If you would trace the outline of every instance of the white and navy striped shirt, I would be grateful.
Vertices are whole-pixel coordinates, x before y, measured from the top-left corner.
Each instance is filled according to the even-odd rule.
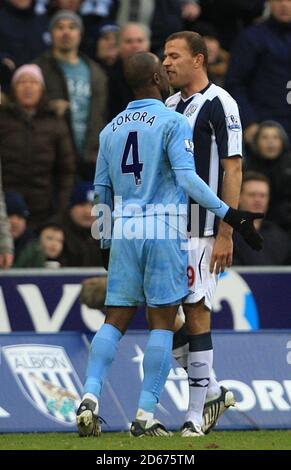
[[[219,160],[236,156],[242,156],[242,130],[237,102],[222,88],[210,82],[207,87],[200,92],[195,94],[187,99],[183,99],[180,91],[166,100],[166,106],[185,115],[188,119],[188,121],[193,130],[193,136],[196,170],[199,175],[211,188],[221,198],[223,174],[223,168]],[[213,213],[201,207],[199,209],[199,237],[210,236],[216,233],[216,226],[217,222]]]

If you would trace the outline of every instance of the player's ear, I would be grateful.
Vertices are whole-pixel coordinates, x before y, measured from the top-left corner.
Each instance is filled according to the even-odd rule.
[[[204,65],[205,60],[204,55],[199,53],[193,57],[194,64],[194,68],[199,68]]]
[[[160,84],[160,77],[158,73],[156,71],[153,75],[153,83],[157,85]]]

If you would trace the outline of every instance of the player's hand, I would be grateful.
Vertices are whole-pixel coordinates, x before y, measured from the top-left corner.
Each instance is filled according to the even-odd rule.
[[[100,249],[103,263],[103,267],[108,271],[109,262],[110,254],[110,249]]]
[[[214,270],[217,275],[220,273],[224,272],[226,267],[230,267],[232,264],[233,247],[233,243],[231,234],[227,236],[218,233],[215,240],[213,248],[212,253],[210,264],[210,271],[212,274]]]
[[[257,231],[254,226],[253,221],[256,219],[262,219],[265,215],[262,213],[255,213],[229,208],[223,220],[233,227],[236,231],[240,233],[249,246],[253,249],[259,251],[263,248],[263,239]]]

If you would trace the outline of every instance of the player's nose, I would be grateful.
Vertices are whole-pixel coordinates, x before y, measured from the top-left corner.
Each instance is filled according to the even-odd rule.
[[[164,58],[162,63],[164,67],[167,67],[169,64],[169,59],[170,58],[166,57]]]

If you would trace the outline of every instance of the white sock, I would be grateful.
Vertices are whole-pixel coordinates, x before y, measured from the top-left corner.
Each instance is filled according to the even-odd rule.
[[[216,379],[216,376],[214,371],[213,368],[212,368],[210,372],[209,383],[207,391],[206,402],[213,400],[219,397],[221,393],[220,385]]]
[[[201,426],[203,419],[203,410],[209,382],[210,370],[211,372],[213,357],[213,350],[209,348],[209,350],[189,352],[188,359],[189,395],[189,405],[185,421],[190,421]]]

